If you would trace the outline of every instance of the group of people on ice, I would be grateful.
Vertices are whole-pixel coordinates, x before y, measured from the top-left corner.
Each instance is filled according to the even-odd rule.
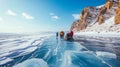
[[[73,39],[74,32],[73,31],[70,31],[70,32],[66,33],[66,36],[65,36],[65,32],[64,31],[61,31],[56,33],[56,37],[60,37],[61,39],[64,39],[68,41],[73,41],[74,39]],[[64,36],[65,36],[65,37]]]

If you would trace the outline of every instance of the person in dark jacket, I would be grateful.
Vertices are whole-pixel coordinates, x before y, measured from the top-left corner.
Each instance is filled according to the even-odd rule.
[[[73,31],[69,31],[71,32],[67,33],[66,37],[64,38],[68,41],[73,41],[74,40],[73,37],[73,33],[74,35]]]
[[[58,37],[58,32],[56,32],[56,37]]]

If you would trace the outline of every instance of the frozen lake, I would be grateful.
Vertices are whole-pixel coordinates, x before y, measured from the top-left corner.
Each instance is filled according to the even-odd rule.
[[[79,40],[79,42],[72,42],[66,41],[62,39],[57,38],[54,36],[44,39],[41,43],[41,39],[43,39],[43,36],[42,38],[38,37],[36,40],[36,36],[34,39],[33,36],[31,41],[35,41],[34,45],[30,43],[31,45],[33,45],[26,48],[22,49],[17,50],[17,52],[12,50],[13,53],[9,54],[8,55],[9,51],[6,50],[7,54],[1,52],[0,59],[1,64],[0,67],[13,67],[11,66],[18,67],[119,67],[120,65],[120,61],[118,60],[117,59],[117,55],[114,53],[109,51],[109,53],[107,50],[102,51],[98,50],[101,49],[100,47],[96,46],[88,47],[88,44],[99,44],[97,45],[101,46],[99,42],[89,42],[86,40],[82,40],[84,39]],[[2,57],[9,58],[5,61],[9,60],[11,60],[3,65],[2,63],[6,62],[1,59],[5,59]],[[27,38],[23,38],[26,39],[27,39],[28,42],[30,40]],[[29,47],[33,47],[32,48],[32,49],[28,49]],[[34,48],[34,47],[38,47],[35,49],[33,49]],[[25,43],[28,44],[30,44],[29,43]],[[103,49],[105,49],[104,47]],[[27,54],[26,52],[27,50]],[[36,41],[37,40],[37,43]],[[91,50],[92,49],[94,50]]]

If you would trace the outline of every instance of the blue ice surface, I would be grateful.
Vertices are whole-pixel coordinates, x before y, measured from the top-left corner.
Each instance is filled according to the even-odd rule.
[[[47,39],[43,42],[42,46],[39,46],[38,49],[31,53],[30,54],[15,58],[14,57],[14,61],[10,63],[7,64],[11,66],[7,66],[9,67],[14,65],[14,67],[46,67],[44,66],[49,67],[113,67],[111,66],[115,67],[119,67],[120,65],[115,59],[107,58],[108,59],[104,58],[101,58],[97,56],[96,55],[94,52],[90,51],[86,48],[78,43],[74,42],[66,41],[64,39],[54,38],[56,37],[52,37],[48,39]],[[11,64],[13,65],[10,65]]]

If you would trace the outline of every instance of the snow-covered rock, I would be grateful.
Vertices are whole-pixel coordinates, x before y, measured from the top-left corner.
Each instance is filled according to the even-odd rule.
[[[89,7],[85,8],[88,10],[86,12],[85,9],[83,10],[81,15],[83,15],[79,18],[81,19],[77,21],[72,24],[71,29],[72,30],[75,32],[77,32],[77,34],[79,33],[83,35],[87,35],[92,34],[93,36],[95,35],[99,35],[106,34],[105,37],[108,33],[109,37],[110,35],[115,36],[120,36],[120,25],[118,22],[116,25],[115,18],[116,18],[115,14],[116,16],[116,10],[120,9],[118,7],[118,0],[109,0],[103,5],[102,5],[95,7]],[[118,15],[117,15],[119,17],[119,12],[117,12],[118,14]],[[117,20],[118,21],[120,19],[117,19]]]

